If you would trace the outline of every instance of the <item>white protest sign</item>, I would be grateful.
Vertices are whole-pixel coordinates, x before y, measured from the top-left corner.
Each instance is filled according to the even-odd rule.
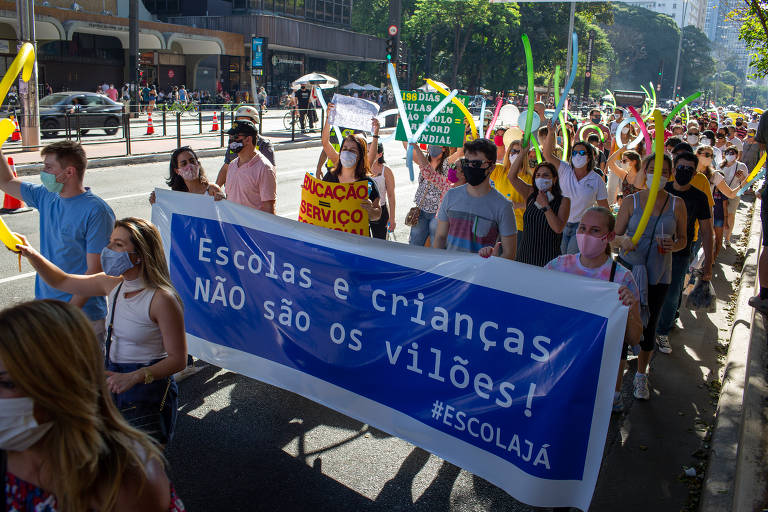
[[[379,114],[379,107],[376,103],[366,100],[345,95],[335,94],[330,102],[336,106],[329,115],[329,123],[333,125],[363,131],[370,132],[372,129],[371,119]]]

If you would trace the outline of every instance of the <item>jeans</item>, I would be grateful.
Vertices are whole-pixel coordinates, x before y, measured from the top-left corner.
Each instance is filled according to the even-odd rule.
[[[688,251],[680,251],[673,254],[672,263],[671,280],[664,303],[660,312],[656,332],[657,335],[668,335],[674,324],[677,311],[681,301],[681,297],[684,286],[684,281],[689,265],[689,255]]]
[[[567,223],[562,234],[561,247],[560,247],[562,255],[569,254],[575,254],[579,252],[577,243],[576,234],[579,225],[578,221],[573,223]]]
[[[410,228],[409,243],[411,245],[424,246],[428,235],[431,239],[431,243],[434,244],[435,234],[437,226],[437,222],[436,213],[429,213],[422,210],[420,212],[418,223]]]

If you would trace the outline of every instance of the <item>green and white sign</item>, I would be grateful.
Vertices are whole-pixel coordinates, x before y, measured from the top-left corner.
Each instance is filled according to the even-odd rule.
[[[430,144],[453,147],[463,147],[465,132],[464,115],[455,104],[451,102],[439,113],[435,117],[419,138],[418,143]],[[413,91],[401,91],[403,103],[413,133],[417,130],[423,121],[444,98],[442,94],[435,92]],[[399,118],[396,131],[396,140],[403,141],[408,140],[401,120]],[[468,96],[455,96],[466,106],[469,100]]]

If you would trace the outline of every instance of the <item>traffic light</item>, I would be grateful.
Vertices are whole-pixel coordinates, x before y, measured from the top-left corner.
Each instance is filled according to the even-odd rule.
[[[396,46],[397,40],[393,37],[388,37],[386,44],[386,59],[389,61],[396,61]]]
[[[663,77],[664,59],[660,60],[658,72],[657,77],[657,82],[659,85],[662,81]]]
[[[402,41],[398,41],[397,50],[397,61],[401,63],[404,59],[405,49],[405,43]]]

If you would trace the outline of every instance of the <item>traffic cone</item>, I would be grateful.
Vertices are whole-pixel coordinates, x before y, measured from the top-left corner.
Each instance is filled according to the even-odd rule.
[[[153,125],[152,116],[151,112],[148,113],[148,118],[146,135],[152,135],[155,133]]]
[[[0,211],[2,213],[18,213],[31,210],[31,208],[26,206],[24,202],[15,198],[8,194],[5,194],[2,208]],[[12,171],[14,178],[17,177],[15,166],[12,158],[8,157],[7,161]]]
[[[14,142],[21,141],[21,134],[19,124],[15,116],[13,119],[15,125],[15,129],[11,137],[11,141]]]
[[[219,127],[217,114],[214,110],[213,123],[213,125],[211,131],[214,132],[218,131],[219,129]]]

